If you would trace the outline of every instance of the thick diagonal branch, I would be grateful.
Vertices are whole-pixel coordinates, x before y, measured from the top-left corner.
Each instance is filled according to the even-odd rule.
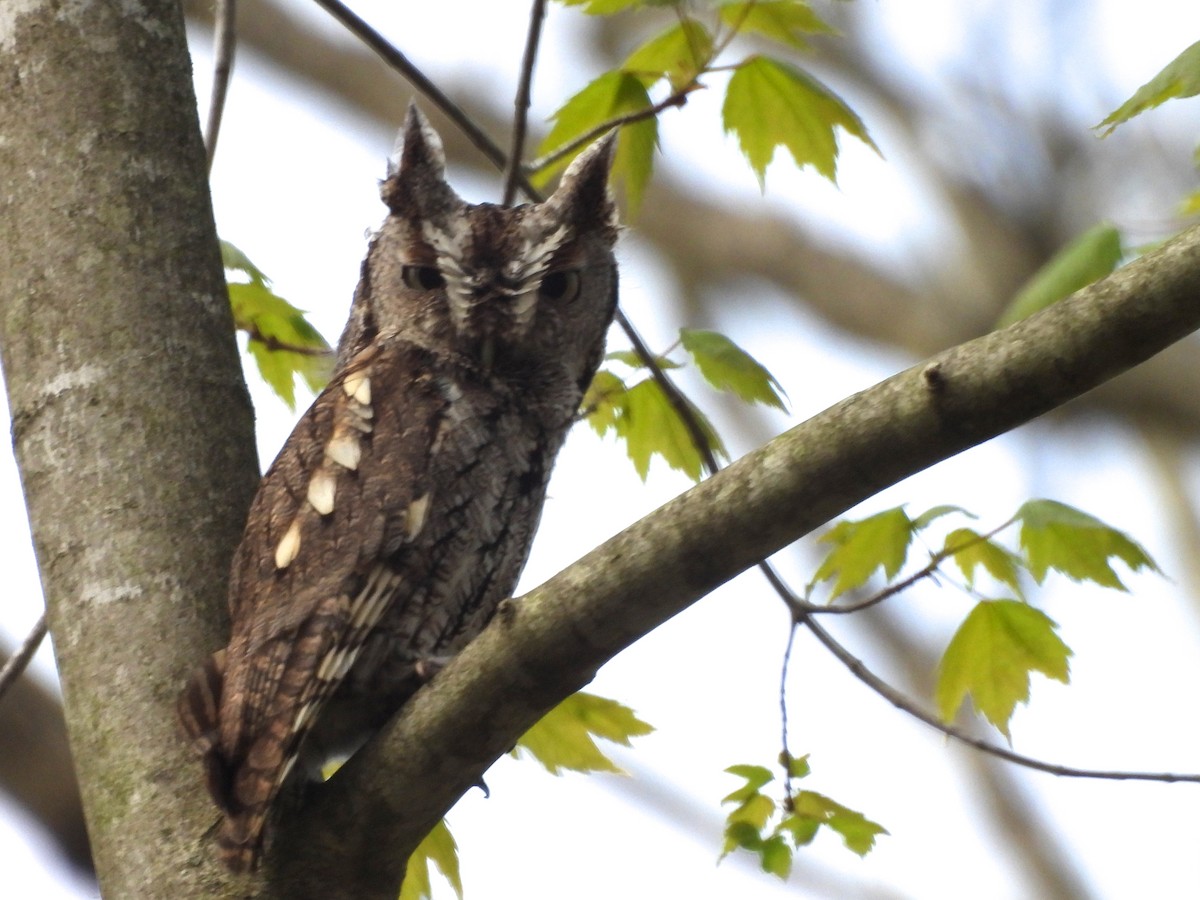
[[[490,627],[319,793],[279,840],[289,867],[275,877],[296,896],[383,897],[395,890],[407,855],[427,830],[542,713],[588,682],[602,663],[730,578],[885,487],[1058,407],[1160,351],[1200,326],[1200,228],[1194,228],[1157,251],[1039,315],[956,347],[841,402],[776,439],[628,528],[529,594],[503,608]]]

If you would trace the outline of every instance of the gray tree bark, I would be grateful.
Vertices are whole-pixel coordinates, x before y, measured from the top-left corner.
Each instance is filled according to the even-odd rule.
[[[30,2],[7,7],[0,17],[0,166],[5,182],[0,231],[0,345],[12,412],[14,441],[25,490],[62,683],[69,736],[102,889],[111,898],[220,896],[206,888],[224,880],[201,847],[201,834],[214,818],[191,758],[176,733],[173,701],[186,672],[221,639],[226,571],[257,476],[251,408],[241,374],[211,212],[181,11],[176,0],[150,0],[137,4]]]

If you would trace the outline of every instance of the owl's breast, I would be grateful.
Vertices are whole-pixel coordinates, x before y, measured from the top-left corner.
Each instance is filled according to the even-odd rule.
[[[397,596],[367,640],[362,653],[316,727],[313,744],[349,751],[385,721],[422,684],[417,668],[435,669],[483,630],[500,602],[512,595],[538,525],[550,470],[571,419],[557,411],[551,417],[535,402],[506,387],[450,372],[434,372],[422,377],[434,378],[447,403],[430,443],[422,488],[429,494],[422,527],[415,539],[389,542],[387,562],[401,579]],[[403,429],[404,403],[388,409],[376,402],[377,434]],[[387,512],[400,523],[405,510],[395,509]],[[399,523],[388,531],[400,534]]]

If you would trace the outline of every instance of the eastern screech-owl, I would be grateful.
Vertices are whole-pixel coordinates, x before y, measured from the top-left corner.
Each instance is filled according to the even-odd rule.
[[[190,681],[178,704],[184,727],[204,757],[209,789],[225,817],[219,832],[220,853],[231,868],[245,871],[257,863],[271,806],[297,760],[310,774],[329,758],[353,752],[420,687],[422,663],[452,655],[476,635],[515,586],[540,515],[551,467],[598,365],[616,303],[616,211],[606,184],[613,153],[612,139],[592,147],[569,166],[557,191],[543,203],[511,208],[465,204],[445,182],[441,141],[414,106],[405,124],[401,158],[381,187],[390,213],[369,247],[331,380],[300,421],[261,483],[231,569],[231,639]]]

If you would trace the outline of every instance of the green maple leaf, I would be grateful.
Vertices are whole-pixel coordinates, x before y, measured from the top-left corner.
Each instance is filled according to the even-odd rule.
[[[681,345],[692,357],[702,376],[716,389],[732,393],[748,403],[759,403],[786,411],[786,406],[781,394],[783,389],[768,370],[726,336],[712,331],[680,329]]]
[[[461,900],[463,895],[457,846],[443,818],[422,841],[410,857],[399,897],[403,900],[429,900],[432,896],[430,863],[434,864]]]
[[[830,596],[831,600],[848,591],[863,586],[878,569],[882,568],[887,578],[892,580],[904,564],[913,534],[913,523],[901,507],[896,507],[859,521],[843,520],[820,538],[821,542],[835,545],[819,567],[814,577],[814,583],[834,579]]]
[[[642,111],[652,106],[646,87],[638,77],[618,70],[605,73],[584,87],[553,114],[554,125],[539,149],[543,155],[580,137],[597,127],[626,115]],[[612,168],[612,178],[623,187],[631,216],[635,215],[651,173],[654,151],[657,145],[657,118],[650,117],[622,127]],[[554,173],[567,165],[582,148],[534,175],[534,184],[544,185]]]
[[[307,320],[303,312],[272,291],[269,278],[241,251],[230,243],[222,241],[221,246],[224,267],[227,272],[236,273],[249,280],[229,282],[228,290],[235,326],[250,335],[247,348],[264,380],[291,409],[295,409],[295,379],[301,378],[313,392],[319,391],[331,376],[334,362],[332,349],[320,334]]]
[[[954,635],[940,662],[936,690],[938,713],[944,721],[951,721],[966,697],[970,695],[975,708],[1008,738],[1011,718],[1017,704],[1028,702],[1031,672],[1036,671],[1064,683],[1068,682],[1071,651],[1056,633],[1056,623],[1039,610],[1015,600],[984,600],[977,604]]]
[[[945,540],[943,552],[949,553],[970,586],[974,587],[976,571],[981,567],[996,580],[1009,586],[1021,596],[1019,572],[1023,564],[1021,559],[1004,547],[968,528],[960,528],[949,533]]]
[[[1022,505],[1016,516],[1021,522],[1020,544],[1026,555],[1030,572],[1039,584],[1043,582],[1049,569],[1053,569],[1076,581],[1090,580],[1103,586],[1123,591],[1127,589],[1110,564],[1111,558],[1119,559],[1134,572],[1144,568],[1157,572],[1162,571],[1144,549],[1126,534],[1075,508],[1050,500],[1032,500]]]
[[[621,70],[638,78],[648,87],[661,78],[667,78],[674,90],[679,90],[694,80],[705,68],[711,60],[713,49],[712,37],[703,25],[691,18],[685,19],[643,44],[630,55],[621,66]]]
[[[600,749],[596,742],[598,738],[626,746],[630,745],[631,738],[648,734],[653,730],[652,726],[639,719],[633,711],[616,701],[584,692],[578,692],[565,700],[547,714],[521,737],[513,751],[515,756],[518,750],[527,752],[550,772],[557,775],[566,770],[585,772],[603,771],[617,773],[622,771]]]
[[[1145,84],[1138,88],[1134,95],[1103,120],[1096,128],[1102,129],[1102,136],[1107,136],[1120,124],[1145,111],[1155,107],[1172,98],[1185,98],[1200,94],[1200,41],[1191,45]]]
[[[1060,250],[1036,272],[1018,292],[996,324],[995,328],[1003,328],[1047,307],[1113,272],[1120,263],[1123,253],[1120,232],[1109,223],[1101,223],[1086,231]]]
[[[819,33],[832,34],[836,31],[822,20],[807,3],[796,0],[746,0],[748,1],[723,4],[719,10],[722,21],[730,27],[737,27],[740,32],[755,33],[800,50],[808,49],[806,35]]]
[[[881,825],[868,819],[861,813],[844,806],[824,795],[811,791],[802,791],[793,798],[793,812],[782,821],[779,828],[792,834],[797,847],[811,842],[817,826],[824,825],[840,835],[846,847],[860,856],[864,856],[874,847],[876,836],[889,833]]]
[[[834,129],[840,128],[877,150],[862,121],[837,95],[808,74],[786,63],[755,55],[742,63],[730,78],[722,111],[725,132],[735,132],[742,150],[763,187],[766,169],[778,146],[786,147],[799,167],[812,166],[824,177],[836,182],[837,141]]]

